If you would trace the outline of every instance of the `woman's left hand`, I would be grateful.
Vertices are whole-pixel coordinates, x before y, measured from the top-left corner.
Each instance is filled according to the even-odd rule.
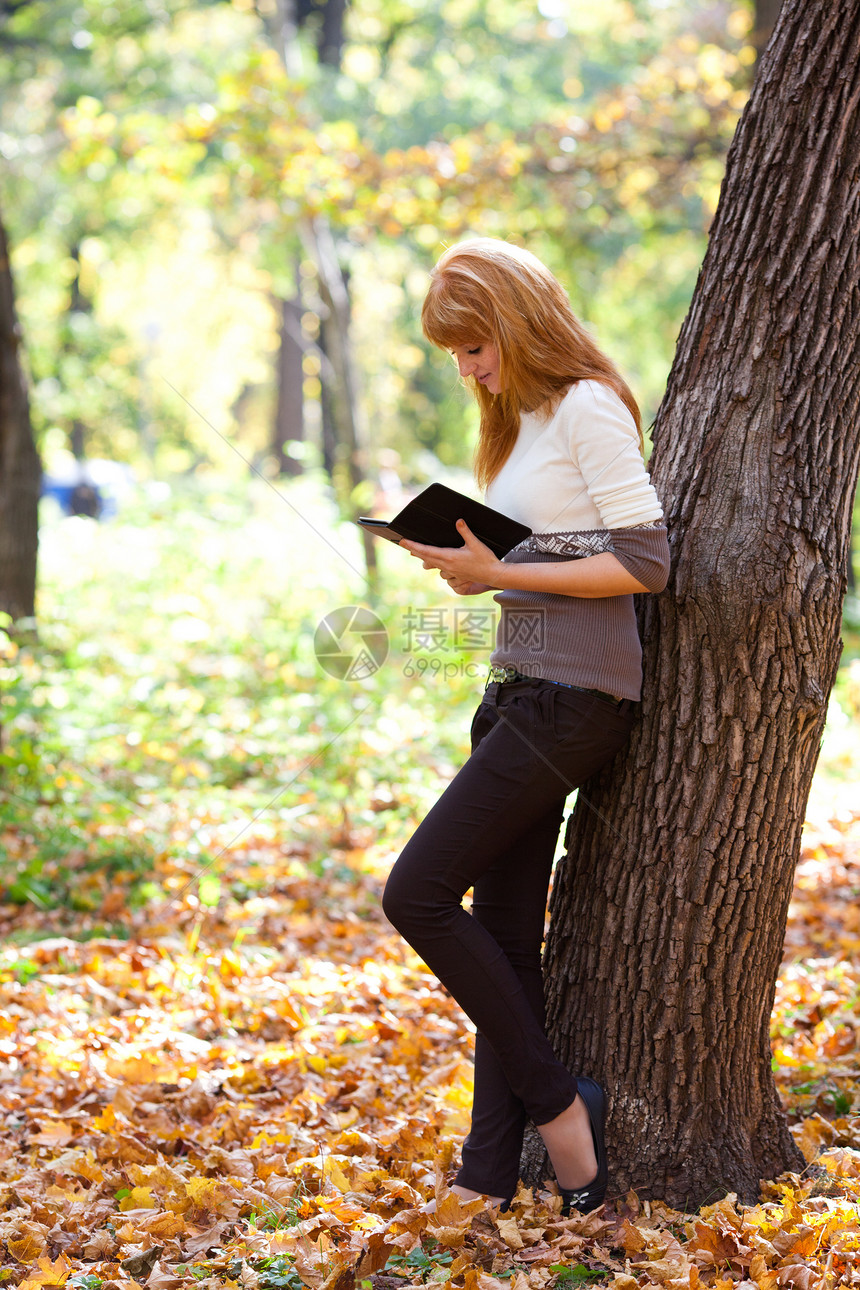
[[[490,549],[473,534],[464,520],[459,519],[456,526],[465,541],[465,546],[456,548],[438,548],[403,539],[399,544],[404,547],[415,557],[422,560],[424,569],[438,569],[441,577],[450,583],[482,583],[492,588],[501,562]]]

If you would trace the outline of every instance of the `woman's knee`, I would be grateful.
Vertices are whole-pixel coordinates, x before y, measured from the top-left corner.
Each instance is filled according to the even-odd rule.
[[[406,921],[408,906],[407,894],[393,869],[384,888],[382,898],[382,909],[385,916],[392,925],[399,930],[402,923]]]
[[[427,874],[410,865],[402,864],[402,856],[390,873],[382,897],[382,910],[389,922],[408,939],[410,934],[420,931],[422,927],[443,925],[449,915],[456,913],[460,903],[453,894],[440,885],[431,881]]]
[[[382,908],[386,918],[397,930],[404,934],[419,921],[423,902],[418,895],[422,885],[417,874],[403,860],[402,856],[392,869],[387,880],[382,897]]]

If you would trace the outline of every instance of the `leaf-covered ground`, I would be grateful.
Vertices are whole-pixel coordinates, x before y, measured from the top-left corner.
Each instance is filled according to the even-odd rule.
[[[115,530],[116,563],[104,554],[99,590],[83,593],[91,530],[64,529],[63,550],[47,548],[54,611],[37,645],[6,649],[9,663],[0,903],[0,1241],[3,1281],[22,1287],[324,1287],[329,1290],[438,1282],[473,1290],[583,1284],[752,1287],[860,1285],[860,804],[851,798],[851,742],[838,731],[811,802],[773,1021],[775,1074],[810,1169],[764,1183],[760,1205],[743,1208],[731,1196],[691,1216],[628,1194],[593,1215],[563,1219],[553,1189],[520,1192],[508,1216],[461,1204],[445,1187],[469,1118],[471,1035],[459,1011],[380,916],[379,896],[389,864],[414,821],[454,766],[461,735],[428,724],[440,704],[394,669],[373,695],[320,680],[289,622],[260,611],[241,568],[224,638],[216,638],[223,576],[199,577],[166,614],[146,592],[146,571],[129,580],[125,533]],[[275,599],[278,584],[268,565],[258,596]],[[373,717],[338,735],[371,698]],[[110,618],[107,603],[125,597],[125,611]],[[214,534],[202,526],[210,561]],[[437,1214],[421,1212],[435,1193]]]
[[[232,849],[221,882],[255,883],[206,910],[191,892],[131,915],[128,939],[79,937],[123,899],[120,879],[104,891],[99,909],[76,918],[78,940],[62,934],[68,913],[3,907],[3,932],[20,942],[2,955],[0,1180],[6,1280],[31,1290],[52,1285],[344,1286],[382,1274],[411,1282],[441,1280],[488,1289],[504,1281],[539,1287],[600,1272],[616,1285],[848,1285],[860,1247],[860,1122],[852,1113],[860,1076],[855,1031],[860,1024],[856,891],[860,875],[860,816],[809,825],[773,1025],[778,1074],[803,1150],[827,1171],[770,1182],[757,1209],[744,1209],[728,1199],[692,1217],[627,1196],[595,1216],[561,1219],[553,1191],[520,1193],[511,1215],[496,1219],[445,1196],[444,1183],[469,1118],[471,1038],[460,1013],[380,917],[379,895],[387,860],[361,831],[334,839],[326,864],[310,865],[306,848],[278,844],[251,828]],[[186,884],[193,869],[164,857],[159,875],[166,886]],[[438,1185],[442,1202],[435,1217],[420,1212]]]

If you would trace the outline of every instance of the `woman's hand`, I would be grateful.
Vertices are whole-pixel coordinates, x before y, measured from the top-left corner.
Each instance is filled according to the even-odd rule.
[[[445,577],[440,571],[440,576],[446,581],[450,589],[459,595],[464,596],[477,595],[493,589],[490,585],[486,583],[459,579],[452,577]]]
[[[465,542],[465,546],[456,548],[438,548],[403,539],[400,543],[416,558],[421,559],[425,569],[438,569],[442,578],[447,581],[454,591],[461,595],[476,594],[478,590],[487,590],[496,585],[495,579],[502,563],[491,550],[472,533],[464,520],[460,519],[456,525]]]

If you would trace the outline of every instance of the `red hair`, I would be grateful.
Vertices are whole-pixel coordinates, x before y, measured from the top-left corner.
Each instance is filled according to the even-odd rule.
[[[501,393],[494,396],[472,377],[466,381],[480,407],[480,431],[474,466],[476,481],[485,488],[496,476],[512,450],[518,434],[521,413],[541,409],[549,416],[571,384],[580,380],[597,379],[612,388],[632,414],[643,447],[640,412],[634,396],[613,362],[603,353],[573,313],[567,294],[552,273],[530,252],[498,239],[474,238],[447,249],[431,272],[431,283],[422,308],[422,325],[428,340],[445,350],[490,343],[499,350]]]

